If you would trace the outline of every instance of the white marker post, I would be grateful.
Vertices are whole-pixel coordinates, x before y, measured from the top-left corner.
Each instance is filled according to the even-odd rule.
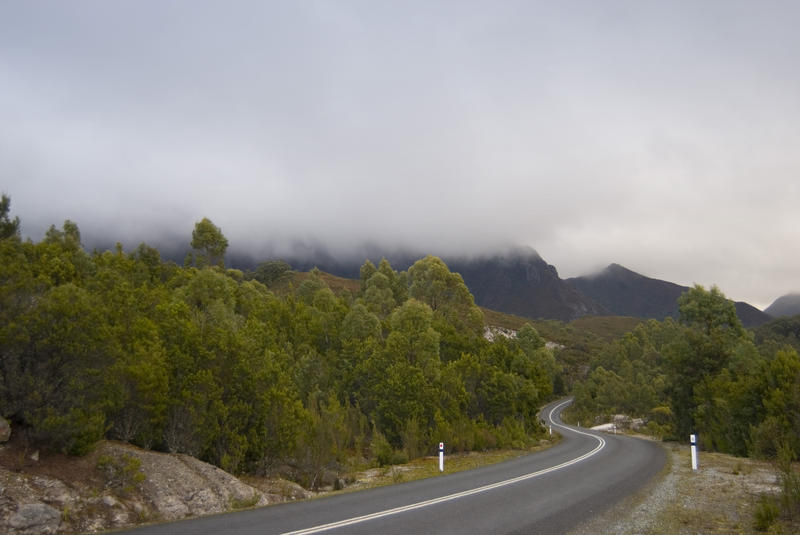
[[[439,446],[439,468],[440,472],[444,472],[444,443],[440,441]]]
[[[698,469],[697,450],[697,443],[695,434],[691,434],[690,437],[691,454],[692,470],[695,471]]]

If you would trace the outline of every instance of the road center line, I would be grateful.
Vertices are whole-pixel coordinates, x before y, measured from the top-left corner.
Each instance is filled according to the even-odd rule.
[[[548,418],[552,424],[572,432],[592,437],[598,441],[598,445],[592,450],[576,458],[552,467],[514,478],[487,485],[473,489],[399,507],[361,516],[304,529],[285,533],[282,535],[309,535],[356,524],[421,508],[462,498],[510,485],[530,479],[568,467],[583,461],[595,455],[605,447],[605,440],[601,437],[569,428],[552,420],[553,412],[572,401],[568,400],[555,406],[548,414]]]

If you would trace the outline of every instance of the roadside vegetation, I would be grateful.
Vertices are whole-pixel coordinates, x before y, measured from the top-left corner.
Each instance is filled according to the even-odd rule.
[[[794,462],[800,453],[800,359],[797,352],[797,336],[800,332],[800,318],[780,319],[759,328],[755,333],[744,329],[736,315],[734,304],[715,287],[708,290],[696,285],[679,299],[679,320],[648,321],[603,348],[590,362],[585,378],[574,385],[575,402],[566,415],[572,421],[600,423],[612,421],[613,415],[622,414],[641,420],[646,433],[659,439],[687,442],[690,434],[697,434],[703,450],[773,461],[778,468],[782,483],[780,497],[765,496],[760,503],[760,525],[767,530],[773,521],[795,519],[800,511],[800,486]]]
[[[112,251],[84,251],[78,226],[70,220],[50,228],[40,243],[19,238],[19,220],[9,217],[10,200],[3,196],[0,229],[0,413],[32,447],[83,455],[103,438],[127,442],[146,449],[187,453],[234,473],[286,475],[310,489],[321,486],[325,475],[366,463],[380,467],[427,455],[443,440],[449,453],[500,448],[527,448],[544,436],[535,411],[552,396],[554,379],[560,372],[551,350],[531,325],[522,325],[516,338],[484,339],[484,318],[461,278],[436,257],[422,258],[405,272],[395,271],[387,261],[363,264],[359,281],[347,281],[316,271],[297,275],[282,261],[266,261],[250,273],[225,268],[223,260],[229,241],[208,218],[196,223],[190,249],[183,266],[162,259],[158,250],[143,243],[127,253],[120,243]]]

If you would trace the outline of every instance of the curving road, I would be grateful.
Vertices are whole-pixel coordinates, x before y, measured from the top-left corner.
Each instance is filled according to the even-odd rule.
[[[662,468],[665,458],[664,450],[656,443],[622,436],[601,434],[563,425],[559,417],[560,413],[571,401],[567,400],[554,403],[544,408],[542,414],[565,438],[556,446],[544,451],[474,470],[423,480],[358,492],[334,495],[324,498],[140,528],[130,533],[154,535],[168,534],[206,534],[233,533],[245,535],[284,534],[383,534],[432,533],[459,534],[562,533],[637,490]]]

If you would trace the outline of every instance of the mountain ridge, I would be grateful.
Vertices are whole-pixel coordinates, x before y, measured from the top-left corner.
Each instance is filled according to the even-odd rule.
[[[668,317],[678,318],[678,298],[690,287],[644,276],[618,264],[613,263],[600,271],[591,275],[569,278],[567,282],[608,309],[615,315],[641,317],[662,320]],[[770,315],[745,302],[734,302],[739,319],[745,327],[753,327],[761,325],[773,319]]]
[[[776,318],[780,317],[793,316],[800,314],[800,293],[792,292],[776,299],[770,306],[765,309],[765,312]]]
[[[452,272],[460,274],[479,306],[533,319],[553,319],[563,321],[571,321],[584,316],[625,316],[659,320],[678,316],[677,300],[689,287],[641,275],[617,263],[611,264],[599,272],[584,276],[561,279],[555,266],[548,264],[534,248],[518,246],[480,255],[439,255]],[[408,250],[383,251],[378,247],[369,247],[363,259],[351,257],[339,258],[325,248],[307,247],[296,257],[286,256],[284,260],[300,271],[307,271],[315,267],[337,276],[358,279],[360,268],[367,259],[376,264],[385,257],[395,269],[405,270],[425,255]],[[772,320],[771,316],[744,302],[735,302],[737,314],[745,327],[754,327]],[[236,267],[246,267],[239,261]]]

